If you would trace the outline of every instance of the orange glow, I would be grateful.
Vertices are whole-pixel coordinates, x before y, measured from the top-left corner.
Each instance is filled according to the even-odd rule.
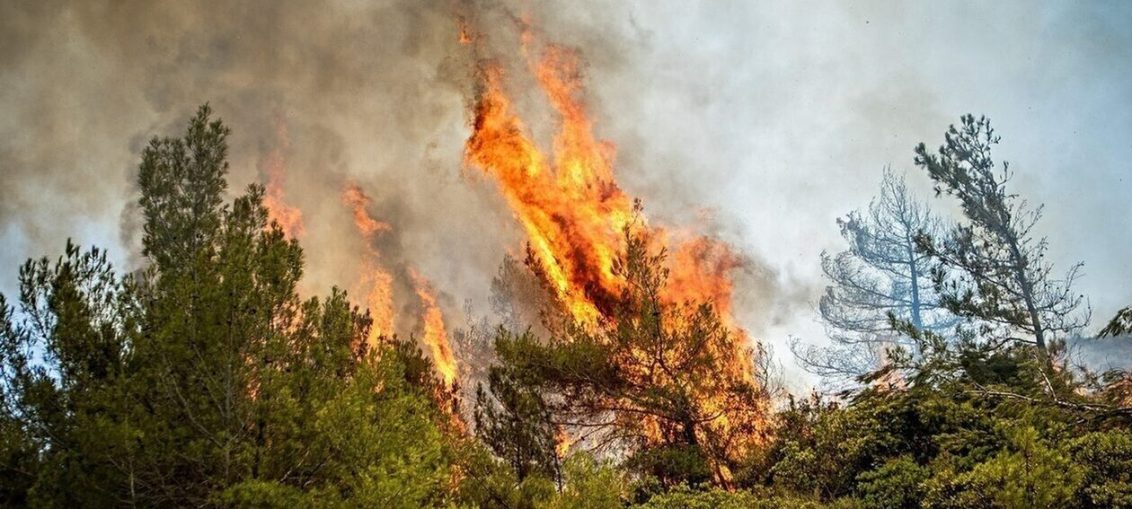
[[[594,127],[581,99],[582,87],[578,58],[573,51],[552,45],[544,48],[538,57],[531,57],[536,44],[534,33],[523,19],[520,50],[558,119],[550,157],[537,147],[507,92],[505,70],[499,61],[480,62],[478,94],[472,110],[472,132],[465,146],[465,164],[491,175],[526,236],[533,264],[563,307],[576,321],[590,327],[611,320],[613,305],[622,293],[624,280],[614,273],[614,261],[626,248],[624,232],[630,227],[646,234],[651,252],[667,249],[666,268],[670,276],[660,298],[665,306],[712,303],[729,333],[727,351],[714,353],[724,361],[724,369],[757,388],[748,337],[732,316],[732,271],[742,266],[744,260],[726,243],[709,237],[650,226],[633,201],[618,185],[614,176],[615,146],[594,136]],[[741,451],[763,439],[764,419],[763,410],[735,411],[740,406],[714,393],[710,380],[699,389],[703,410],[716,417],[703,426],[731,451]],[[648,440],[659,443],[664,432],[658,423],[644,416],[641,425]],[[716,465],[716,476],[726,482],[731,475],[723,464]],[[559,445],[570,443],[560,436]]]
[[[392,288],[392,276],[381,266],[379,253],[373,244],[380,234],[391,229],[388,224],[373,219],[366,210],[371,200],[356,184],[347,184],[342,196],[343,201],[351,210],[356,228],[365,241],[366,252],[362,262],[362,273],[360,277],[360,284],[366,293],[365,307],[369,310],[373,323],[367,337],[367,343],[371,346],[376,346],[379,337],[393,334],[393,318],[394,314]]]
[[[285,156],[290,146],[290,140],[286,124],[280,119],[276,127],[275,147],[260,161],[260,171],[266,178],[264,199],[263,203],[268,212],[268,220],[279,224],[286,238],[291,239],[301,238],[305,232],[300,209],[287,204],[284,199],[284,184],[286,177],[286,161]]]
[[[426,344],[430,350],[436,369],[443,379],[446,385],[451,388],[456,380],[457,372],[456,361],[449,343],[441,311],[432,292],[430,284],[416,270],[410,269],[410,275],[415,287],[416,292],[424,309],[423,319],[424,325],[423,336]]]
[[[555,451],[557,458],[564,459],[567,455],[574,442],[573,437],[562,427],[558,427],[555,434]]]
[[[599,143],[588,134],[588,125],[566,128],[555,137],[556,164],[552,165],[524,133],[526,127],[515,114],[502,86],[503,76],[500,67],[489,65],[482,71],[484,90],[476,107],[474,130],[466,145],[466,162],[495,176],[510,207],[527,234],[532,252],[550,282],[557,297],[576,319],[585,323],[596,323],[603,305],[608,305],[619,292],[620,281],[612,273],[613,261],[623,243],[622,233],[633,217],[633,204],[611,178],[612,148]],[[574,102],[566,83],[557,81],[548,70],[539,79],[559,93],[551,95],[560,100],[555,109],[580,113],[582,107]]]
[[[474,42],[474,38],[467,24],[462,18],[457,18],[458,28],[458,42],[462,45],[469,45]]]
[[[742,265],[742,260],[727,244],[704,236],[671,234],[660,228],[647,226],[646,220],[634,211],[634,203],[616,184],[613,168],[615,146],[593,137],[593,127],[580,100],[581,86],[577,58],[572,52],[551,45],[533,67],[539,83],[560,119],[559,129],[554,138],[552,163],[526,134],[526,126],[517,115],[503,87],[504,73],[498,64],[487,62],[481,68],[482,92],[475,106],[473,131],[466,145],[465,163],[496,177],[506,201],[527,234],[533,255],[551,283],[558,298],[577,320],[592,324],[608,312],[608,305],[620,293],[622,281],[613,274],[613,261],[624,248],[624,229],[632,224],[647,228],[658,248],[668,247],[670,277],[664,296],[667,303],[712,302],[730,327],[737,326],[731,317],[732,283],[728,273]]]

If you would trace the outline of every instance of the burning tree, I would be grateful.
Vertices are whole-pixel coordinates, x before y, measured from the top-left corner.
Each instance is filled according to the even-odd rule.
[[[650,239],[638,234],[627,234],[627,252],[615,259],[613,274],[624,281],[622,293],[613,301],[611,313],[594,325],[570,318],[551,326],[550,336],[543,341],[530,334],[515,335],[502,330],[495,343],[501,365],[492,374],[507,374],[538,389],[530,400],[536,409],[547,408],[544,421],[571,429],[593,449],[623,453],[635,470],[652,475],[667,484],[729,481],[732,469],[767,437],[768,394],[735,357],[733,334],[711,303],[686,302],[676,305],[665,302],[664,291],[670,272],[664,265],[665,252],[649,252]],[[505,392],[492,390],[506,407]],[[749,357],[755,354],[749,350],[738,353]]]
[[[566,427],[563,441],[579,439],[597,449],[624,451],[641,471],[654,473],[666,482],[715,480],[726,484],[737,461],[764,437],[768,395],[757,375],[750,341],[731,316],[732,290],[730,272],[742,265],[742,258],[724,243],[709,237],[647,225],[639,204],[619,187],[614,176],[614,145],[596,138],[581,97],[581,68],[576,53],[558,45],[540,45],[530,26],[524,26],[522,55],[559,120],[550,156],[539,150],[507,93],[504,69],[498,60],[480,61],[477,94],[471,113],[473,131],[466,144],[465,163],[494,177],[505,200],[527,236],[527,266],[537,275],[557,312],[546,317],[547,339],[543,342],[528,334],[501,334],[496,341],[497,354],[506,372],[537,386],[551,410],[553,425]],[[494,400],[507,410],[509,394],[497,392]],[[480,37],[471,36],[468,43],[477,46]]]

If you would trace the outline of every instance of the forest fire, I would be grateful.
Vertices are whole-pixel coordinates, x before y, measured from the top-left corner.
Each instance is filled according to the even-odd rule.
[[[614,258],[623,243],[623,231],[633,219],[633,203],[612,180],[612,147],[598,143],[589,132],[587,124],[565,127],[555,140],[556,161],[554,167],[524,133],[524,124],[514,111],[503,89],[502,68],[488,64],[482,71],[484,90],[476,106],[474,130],[467,143],[466,160],[468,164],[482,168],[496,177],[508,203],[527,233],[531,250],[554,287],[555,294],[577,320],[592,324],[600,318],[603,307],[619,293],[619,281],[612,272]],[[573,114],[564,118],[584,121],[580,105],[572,103],[572,96],[567,92],[551,95],[558,98],[557,109]],[[543,72],[541,82],[552,90],[569,91],[569,84],[554,79],[554,69]]]
[[[394,334],[394,307],[393,274],[381,263],[379,251],[373,245],[378,236],[393,229],[389,224],[374,219],[366,209],[372,203],[369,197],[357,184],[350,184],[345,189],[342,196],[343,202],[350,208],[356,229],[365,241],[366,250],[360,282],[366,289],[366,308],[370,311],[373,324],[366,341],[374,346],[380,337]],[[422,338],[430,353],[437,371],[448,388],[454,386],[458,374],[456,360],[449,343],[442,313],[430,283],[414,268],[408,266],[407,271],[421,308]]]
[[[362,262],[362,273],[359,278],[359,283],[363,286],[366,297],[365,307],[369,310],[373,322],[366,342],[372,346],[376,345],[381,336],[394,334],[393,318],[394,314],[392,286],[393,277],[380,263],[380,253],[374,248],[373,243],[379,234],[390,230],[390,226],[371,217],[366,210],[371,200],[357,185],[349,184],[342,193],[342,200],[351,209],[355,227],[365,242],[366,252]]]
[[[496,177],[507,202],[528,235],[531,251],[551,282],[557,297],[577,320],[591,324],[608,315],[610,302],[620,293],[622,280],[614,274],[614,260],[625,248],[625,228],[646,228],[655,248],[671,250],[667,266],[671,273],[664,297],[668,303],[712,302],[730,327],[736,326],[730,316],[732,285],[728,272],[741,266],[741,258],[724,243],[704,236],[671,233],[659,227],[648,227],[645,218],[635,208],[634,202],[616,183],[613,170],[614,145],[594,138],[592,125],[579,98],[580,88],[577,57],[567,49],[550,45],[534,66],[539,83],[562,122],[554,140],[553,163],[534,145],[505,91],[503,70],[497,63],[485,62],[480,71],[482,91],[475,106],[473,132],[466,145],[466,163]]]
[[[302,214],[299,208],[287,204],[284,198],[284,185],[286,177],[286,154],[290,147],[290,139],[286,124],[280,119],[276,124],[275,145],[272,149],[260,162],[260,171],[265,177],[265,185],[264,204],[267,209],[269,220],[278,223],[287,239],[297,239],[302,237],[304,233]]]
[[[755,377],[748,337],[731,315],[733,289],[730,272],[742,266],[742,258],[722,241],[696,234],[649,226],[638,204],[617,185],[614,173],[615,146],[594,136],[593,125],[580,98],[582,90],[578,57],[571,50],[548,44],[537,58],[532,57],[533,33],[525,26],[521,39],[530,69],[559,119],[550,157],[538,149],[505,89],[504,66],[493,59],[479,62],[479,94],[473,110],[473,131],[465,145],[465,164],[494,176],[505,199],[527,236],[533,270],[538,271],[556,298],[577,323],[597,328],[614,320],[614,306],[625,290],[626,280],[617,267],[618,256],[627,250],[627,232],[642,233],[651,252],[668,252],[664,262],[669,278],[659,297],[663,306],[673,308],[704,303],[713,305],[727,331],[725,346],[711,347],[727,376],[756,388],[761,385]],[[746,450],[763,439],[759,431],[766,427],[762,407],[755,403],[753,412],[731,410],[737,406],[706,384],[694,390],[698,406],[709,416],[703,429],[737,451]],[[671,427],[647,416],[641,417],[647,441],[661,443]],[[724,482],[731,477],[726,467],[716,463],[716,477]],[[635,363],[655,353],[632,352]],[[558,443],[570,443],[560,430]],[[681,321],[681,313],[672,313],[670,318]],[[684,323],[666,324],[680,330]]]
[[[424,308],[423,317],[423,338],[430,351],[436,368],[446,385],[451,388],[455,382],[457,377],[456,361],[449,343],[441,311],[437,303],[429,282],[414,269],[410,269],[409,272],[417,294]]]

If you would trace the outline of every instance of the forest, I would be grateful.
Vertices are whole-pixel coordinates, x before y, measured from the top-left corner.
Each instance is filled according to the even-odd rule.
[[[1072,289],[1081,267],[1055,267],[1046,260],[1047,240],[1032,235],[1043,211],[1010,188],[1012,169],[991,154],[1000,139],[987,118],[967,116],[915,149],[911,162],[934,182],[937,198],[960,207],[964,219],[952,225],[909,192],[901,173],[885,170],[875,201],[837,222],[846,247],[819,260],[829,284],[817,305],[833,343],[825,348],[796,343],[792,352],[825,381],[827,390],[792,395],[775,383],[767,353],[733,324],[722,303],[705,292],[675,291],[696,283],[670,263],[685,252],[665,249],[635,201],[613,244],[608,273],[584,295],[559,291],[559,270],[529,245],[526,259],[506,257],[493,282],[492,316],[454,332],[453,354],[426,339],[388,334],[373,310],[339,288],[301,296],[305,249],[272,212],[260,183],[233,197],[227,182],[229,128],[203,105],[180,135],[153,138],[140,155],[136,186],[144,234],[141,267],[125,272],[110,265],[106,251],[59,239],[61,254],[27,261],[19,270],[19,294],[0,297],[0,502],[12,507],[354,507],[643,508],[774,507],[899,508],[1132,507],[1132,376],[1119,369],[1099,370],[1079,362],[1079,350],[1112,348],[1132,331],[1132,309],[1127,308],[1093,332],[1087,300]]]

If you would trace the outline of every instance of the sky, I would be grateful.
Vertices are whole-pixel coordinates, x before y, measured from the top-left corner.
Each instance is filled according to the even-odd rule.
[[[934,196],[927,176],[911,164],[915,144],[940,145],[947,127],[966,113],[989,116],[1003,140],[996,153],[1016,171],[1011,190],[1046,210],[1037,232],[1049,238],[1050,256],[1058,268],[1085,262],[1077,289],[1092,302],[1094,330],[1132,299],[1127,261],[1132,250],[1132,216],[1124,210],[1132,185],[1132,2],[1000,2],[497,1],[471,3],[500,57],[516,51],[514,18],[527,16],[547,40],[577,49],[584,60],[585,100],[599,136],[617,145],[617,175],[624,190],[642,199],[651,218],[674,224],[696,224],[738,246],[751,262],[738,279],[737,315],[752,334],[770,345],[794,389],[812,382],[785,347],[790,338],[821,345],[826,339],[815,309],[821,291],[820,252],[844,249],[835,221],[875,196],[884,166],[906,173],[910,187],[942,214],[955,214],[954,203]],[[141,151],[149,137],[176,135],[197,106],[207,101],[232,129],[232,191],[263,178],[263,160],[274,150],[285,151],[288,199],[301,208],[307,223],[308,289],[324,292],[332,284],[347,285],[357,271],[357,244],[337,195],[345,182],[357,182],[375,197],[376,213],[396,226],[381,250],[391,258],[410,259],[435,283],[448,316],[459,321],[469,301],[475,315],[504,253],[515,252],[522,238],[490,181],[462,168],[462,145],[469,133],[466,109],[471,92],[469,56],[456,43],[452,1],[343,1],[327,7],[307,2],[254,1],[221,8],[202,2],[6,0],[0,6],[0,292],[13,296],[18,264],[29,257],[58,256],[67,237],[108,248],[121,268],[137,265],[140,235],[134,181]],[[532,107],[529,125],[550,124]]]

